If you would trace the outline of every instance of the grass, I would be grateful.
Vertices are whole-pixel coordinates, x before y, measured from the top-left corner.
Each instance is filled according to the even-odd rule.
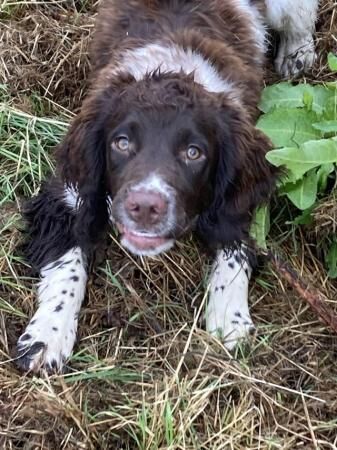
[[[40,182],[53,171],[52,149],[60,140],[83,98],[88,70],[87,48],[97,8],[94,0],[33,2],[11,0],[0,3],[2,50],[0,54],[0,422],[0,449],[61,449],[186,450],[250,449],[254,450],[337,449],[337,405],[336,338],[317,319],[311,311],[269,266],[262,267],[251,286],[250,299],[254,321],[258,326],[258,332],[249,345],[238,347],[233,354],[228,353],[221,343],[203,330],[203,318],[208,260],[189,236],[167,255],[150,259],[139,259],[126,254],[112,234],[109,245],[99,254],[94,276],[90,279],[87,298],[80,317],[79,340],[67,374],[37,377],[21,375],[15,368],[13,357],[16,340],[35,308],[35,281],[20,252],[22,226],[19,209],[23,199],[37,191]],[[335,202],[332,194],[321,202],[310,225],[284,224],[284,218],[291,219],[293,213],[287,204],[275,206],[271,245],[284,255],[299,272],[322,290],[336,312],[336,283],[327,277],[316,245],[317,237],[335,231]],[[323,0],[317,27],[318,60],[308,81],[327,80],[326,51],[337,49],[337,4],[331,0]],[[275,74],[269,70],[267,81],[277,80]]]

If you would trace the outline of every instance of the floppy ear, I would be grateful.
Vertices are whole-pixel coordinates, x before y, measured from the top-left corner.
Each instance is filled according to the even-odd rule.
[[[90,249],[107,222],[108,218],[106,202],[105,173],[105,147],[104,124],[107,115],[103,97],[97,98],[91,94],[84,102],[81,111],[72,123],[66,136],[57,151],[58,168],[60,177],[63,181],[66,188],[77,196],[76,215],[74,226],[74,232],[79,244],[84,248]]]
[[[208,209],[201,214],[198,223],[198,231],[201,238],[207,245],[217,247],[222,246],[233,246],[241,241],[249,238],[249,229],[256,207],[268,201],[275,186],[278,169],[270,165],[265,158],[265,153],[272,148],[272,144],[266,136],[252,125],[250,119],[242,112],[232,112],[230,117],[226,116],[226,130],[223,125],[219,142],[219,149],[218,162],[216,170],[213,201]]]

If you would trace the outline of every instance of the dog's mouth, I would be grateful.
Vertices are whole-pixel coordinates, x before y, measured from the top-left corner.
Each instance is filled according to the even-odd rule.
[[[161,253],[167,250],[172,247],[174,243],[174,239],[167,237],[154,234],[148,233],[137,232],[129,229],[124,225],[117,223],[117,228],[121,235],[121,241],[122,245],[135,254],[147,256],[154,255]]]

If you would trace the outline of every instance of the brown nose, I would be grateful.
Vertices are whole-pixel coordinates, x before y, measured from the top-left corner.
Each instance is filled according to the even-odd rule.
[[[125,202],[125,209],[130,218],[138,224],[144,227],[157,224],[162,220],[167,213],[168,207],[168,203],[164,196],[159,193],[152,191],[147,191],[139,190],[137,191],[130,191],[127,195]]]

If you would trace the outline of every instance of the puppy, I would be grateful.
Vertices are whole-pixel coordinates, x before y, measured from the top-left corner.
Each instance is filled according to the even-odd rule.
[[[97,243],[109,225],[114,225],[119,231],[122,245],[135,255],[151,256],[169,250],[180,237],[191,229],[208,247],[218,249],[210,280],[210,296],[206,314],[207,331],[219,335],[229,349],[254,328],[248,309],[248,286],[251,268],[245,244],[255,208],[268,200],[275,184],[276,172],[266,161],[265,154],[272,147],[267,138],[254,127],[262,84],[267,25],[281,33],[276,68],[282,76],[293,75],[310,67],[314,59],[313,32],[318,2],[313,0],[265,0],[104,0],[98,16],[91,51],[92,68],[90,89],[79,114],[73,122],[58,151],[56,175],[43,186],[39,194],[28,203],[25,213],[28,226],[28,260],[40,273],[41,280],[38,286],[38,308],[18,342],[18,365],[24,370],[61,370],[72,352],[76,336],[80,308],[85,295],[89,263]]]

